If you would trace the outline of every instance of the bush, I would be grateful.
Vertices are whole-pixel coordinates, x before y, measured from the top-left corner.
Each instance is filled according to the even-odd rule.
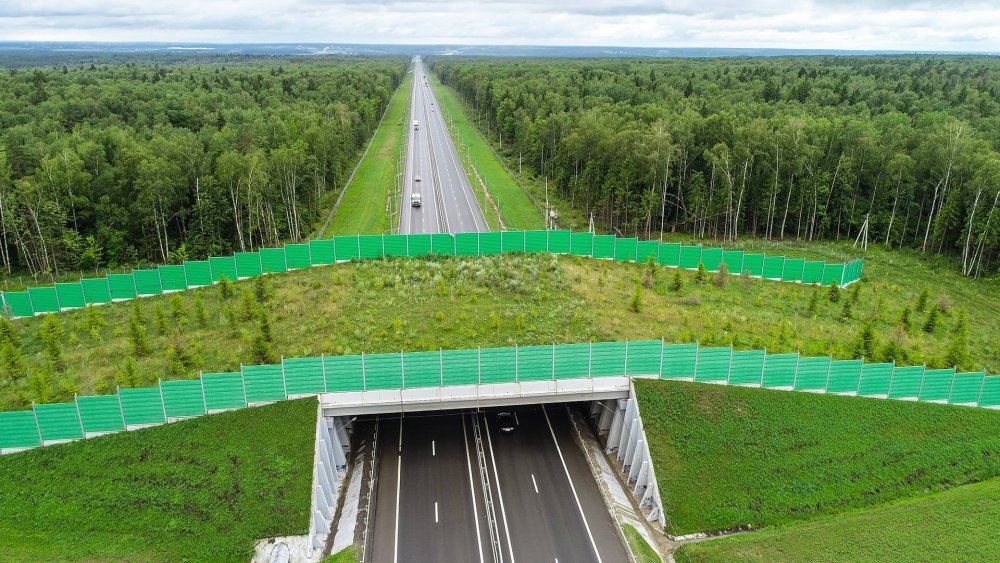
[[[855,343],[853,357],[868,360],[873,360],[876,356],[876,350],[878,346],[878,339],[874,327],[874,321],[871,319],[863,323]]]
[[[705,285],[708,281],[708,276],[703,262],[699,262],[697,271],[695,276],[695,280],[696,284],[701,285]]]
[[[10,320],[0,315],[0,345],[8,343],[15,347],[20,347],[20,337],[16,327]]]
[[[174,293],[168,298],[168,303],[170,310],[170,315],[173,321],[177,326],[187,322],[187,309],[183,298],[178,293]]]
[[[899,319],[898,323],[900,327],[906,332],[910,330],[912,325],[911,314],[911,310],[909,305],[905,305],[902,310]]]
[[[629,309],[630,310],[637,313],[641,311],[642,305],[642,285],[637,284],[628,305]]]
[[[723,288],[725,287],[728,279],[728,268],[725,262],[721,262],[719,268],[719,269],[715,275],[713,282],[716,287]]]
[[[678,292],[682,290],[684,285],[683,280],[680,269],[675,269],[673,277],[669,287],[671,291]]]
[[[852,317],[852,303],[849,299],[845,299],[840,313],[840,320],[844,322],[849,321]]]
[[[45,317],[38,333],[38,338],[43,342],[45,354],[49,360],[53,369],[57,371],[62,371],[65,367],[63,356],[63,346],[66,336],[65,330],[61,322],[57,316],[53,314],[45,315]]]
[[[924,324],[922,328],[924,333],[932,334],[935,330],[937,326],[939,318],[939,311],[937,306],[932,306],[928,312],[928,314]]]
[[[852,304],[858,304],[860,299],[860,295],[861,285],[859,281],[853,285],[851,293],[851,300]]]
[[[656,283],[659,267],[656,262],[654,257],[650,256],[647,260],[642,277],[642,285],[648,289],[653,287]]]
[[[918,312],[925,312],[926,308],[929,297],[929,292],[927,288],[923,288],[918,297],[915,309]]]
[[[952,336],[945,354],[944,363],[946,366],[959,368],[968,363],[969,357],[967,331],[965,314],[964,311],[959,313],[956,324],[952,331]]]
[[[829,289],[828,298],[831,303],[836,303],[840,301],[840,287],[837,280],[832,280],[831,284]]]
[[[154,321],[157,332],[162,336],[167,335],[170,329],[170,325],[166,314],[163,307],[158,303],[153,307]]]
[[[814,318],[817,316],[819,307],[819,290],[815,290],[811,292],[811,295],[807,310],[806,316],[809,318]]]
[[[254,278],[253,287],[254,297],[258,303],[265,306],[273,297],[273,291],[269,282],[264,275]]]
[[[233,284],[225,275],[221,275],[218,283],[219,293],[220,297],[224,300],[230,299],[233,295]]]
[[[208,322],[207,312],[204,301],[200,293],[196,293],[194,299],[194,315],[195,321],[200,328],[204,328],[207,326]]]

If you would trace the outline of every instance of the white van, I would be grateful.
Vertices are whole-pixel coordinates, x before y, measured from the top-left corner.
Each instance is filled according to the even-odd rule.
[[[421,207],[421,194],[417,193],[412,193],[411,196],[411,206],[414,207]]]

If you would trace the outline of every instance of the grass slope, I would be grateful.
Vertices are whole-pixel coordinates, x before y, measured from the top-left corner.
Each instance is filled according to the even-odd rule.
[[[636,558],[637,563],[661,563],[662,560],[653,548],[649,544],[636,528],[630,524],[623,524],[623,530],[624,534]]]
[[[664,381],[642,380],[636,383],[637,395],[667,515],[669,531],[674,535],[734,528],[748,524],[758,528],[873,505],[936,490],[992,478],[1000,473],[1000,413],[960,407]]]
[[[882,560],[909,561],[1000,561],[1000,536],[996,532],[1000,514],[1000,478],[877,508],[804,523],[684,545],[674,554],[678,563],[697,562],[778,561],[859,561]]]
[[[379,234],[391,230],[388,202],[393,192],[393,185],[398,159],[406,157],[400,151],[408,127],[407,118],[412,87],[412,74],[408,74],[390,101],[383,120],[375,135],[367,154],[362,161],[351,183],[347,186],[341,202],[324,236],[347,234]]]
[[[255,538],[304,534],[308,528],[316,402],[311,398],[203,417],[169,425],[117,434],[5,456],[0,464],[0,540],[6,561],[118,560],[139,561],[220,561],[249,560]]]
[[[444,111],[446,120],[451,124],[452,137],[480,204],[492,229],[498,229],[496,216],[491,206],[487,204],[476,174],[469,167],[469,158],[498,206],[505,225],[508,229],[544,229],[544,219],[542,215],[523,190],[508,173],[487,141],[469,120],[454,92],[440,83],[435,75],[428,74],[429,80]]]
[[[663,269],[650,274],[644,266],[570,257],[508,255],[465,259],[389,260],[343,264],[265,277],[275,297],[262,307],[269,315],[275,355],[295,356],[466,347],[653,338],[715,346],[733,344],[740,348],[766,348],[773,353],[800,350],[805,354],[852,358],[863,323],[872,321],[878,360],[890,342],[898,342],[903,355],[898,362],[941,365],[961,310],[967,311],[969,351],[964,367],[1000,373],[1000,293],[984,282],[969,280],[910,253],[883,252],[871,252],[852,318],[841,319],[842,303],[829,303],[826,289],[730,277],[724,287],[695,284],[693,272],[682,272],[683,289],[669,290],[675,270]],[[72,393],[110,392],[116,383],[125,386],[155,384],[156,379],[193,377],[199,369],[209,372],[230,371],[254,362],[251,341],[257,329],[253,308],[252,281],[235,282],[235,297],[222,299],[219,286],[140,299],[142,323],[150,339],[151,354],[134,356],[129,324],[135,304],[121,303],[57,314],[65,333],[60,350],[65,369],[55,370],[39,333],[45,318],[16,319],[26,373],[15,374],[0,360],[0,411],[24,408],[35,402],[72,401]],[[926,286],[933,302],[948,303],[935,332],[925,334],[920,328],[927,314],[913,311],[910,331],[899,328],[898,317]],[[814,244],[811,255],[840,259],[851,254],[850,245]],[[135,356],[136,380],[127,376],[128,358]],[[812,294],[821,296],[815,316],[808,311]],[[641,287],[638,311],[629,308],[637,287]],[[204,304],[205,322],[196,316],[198,300]],[[767,245],[777,251],[792,253],[798,249]]]

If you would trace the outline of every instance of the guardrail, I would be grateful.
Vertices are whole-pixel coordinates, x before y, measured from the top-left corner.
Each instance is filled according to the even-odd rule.
[[[504,253],[556,253],[627,262],[644,262],[650,259],[663,266],[695,269],[702,263],[708,272],[716,272],[725,264],[729,273],[785,282],[828,285],[836,282],[844,286],[860,280],[864,263],[860,258],[846,263],[832,263],[695,245],[687,245],[564,230],[537,230],[457,233],[358,235],[340,236],[225,256],[121,273],[11,292],[0,293],[0,301],[5,316],[19,318],[212,285],[224,277],[233,280],[353,260],[389,257],[419,257],[431,254],[458,256],[494,255]]]

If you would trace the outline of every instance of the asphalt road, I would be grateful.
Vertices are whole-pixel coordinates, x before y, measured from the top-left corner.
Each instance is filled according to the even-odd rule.
[[[399,228],[399,233],[421,233],[489,231],[488,226],[472,190],[433,93],[429,85],[425,85],[426,78],[422,64],[418,57],[414,63],[413,95],[411,99],[411,122]],[[422,207],[411,207],[411,196],[414,192],[421,194]],[[418,128],[414,129],[411,124],[415,119],[418,123]]]
[[[566,407],[533,405],[514,409],[520,426],[515,432],[501,435],[496,428],[495,411],[409,414],[402,418],[382,418],[379,423],[379,461],[372,561],[376,563],[457,561],[462,562],[624,562],[629,561],[580,448],[574,443]]]

